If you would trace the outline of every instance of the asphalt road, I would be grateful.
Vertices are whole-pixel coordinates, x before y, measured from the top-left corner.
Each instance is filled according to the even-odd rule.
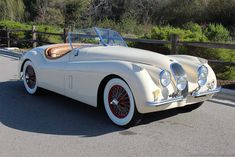
[[[109,156],[235,156],[235,107],[211,102],[206,102],[203,106],[198,109],[188,113],[183,113],[178,109],[155,113],[146,115],[144,121],[138,126],[128,129],[124,129],[113,125],[103,113],[92,107],[51,92],[45,92],[38,96],[30,96],[25,91],[22,82],[17,80],[17,69],[18,61],[14,59],[0,56],[0,157],[48,157]]]

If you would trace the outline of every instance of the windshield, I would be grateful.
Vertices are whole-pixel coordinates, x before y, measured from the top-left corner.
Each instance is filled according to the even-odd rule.
[[[127,46],[127,44],[126,43],[118,32],[108,29],[98,28],[94,27],[96,28],[83,29],[79,29],[69,33],[68,38],[69,36],[69,42],[72,48],[78,47],[76,45],[79,43],[85,44],[87,46],[99,45],[106,46]]]

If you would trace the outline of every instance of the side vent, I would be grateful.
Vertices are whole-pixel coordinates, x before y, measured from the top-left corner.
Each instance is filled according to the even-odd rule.
[[[67,76],[69,77],[69,89],[72,89],[73,87],[72,88],[73,84],[73,79],[72,75]]]

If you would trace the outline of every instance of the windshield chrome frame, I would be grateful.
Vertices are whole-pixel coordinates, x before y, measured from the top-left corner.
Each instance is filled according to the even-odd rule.
[[[94,38],[96,35],[99,39],[99,44],[96,45],[109,46],[122,46],[127,47],[127,45],[123,38],[122,37],[119,33],[110,29],[107,29],[94,27],[89,29],[92,31],[91,32],[95,33]],[[119,37],[115,38],[119,40],[121,44],[117,44],[115,45],[109,44],[104,41],[104,37],[103,37],[101,32],[102,30],[104,31],[108,31],[108,35],[110,30],[111,31],[117,35]],[[85,35],[74,32],[69,32],[68,35],[68,40],[70,45],[72,49],[74,49],[73,44],[72,38],[72,34],[75,35],[77,35],[77,38],[83,38],[82,36],[84,36],[84,38],[88,37],[88,38],[94,36],[92,35],[86,35],[85,33]],[[109,40],[109,34],[107,39]],[[90,30],[88,29],[83,29],[86,30]],[[81,30],[83,30],[82,28]]]

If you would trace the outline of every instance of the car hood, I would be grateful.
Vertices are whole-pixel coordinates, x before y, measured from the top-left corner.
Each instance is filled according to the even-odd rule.
[[[150,74],[153,78],[157,77],[159,76],[154,74],[158,71],[159,73],[162,69],[167,70],[171,73],[172,73],[171,66],[172,63],[179,63],[183,68],[186,73],[187,78],[188,82],[190,82],[191,83],[190,90],[191,91],[198,87],[197,84],[197,73],[198,67],[202,64],[206,64],[206,60],[197,57],[185,55],[163,55],[155,52],[139,49],[126,47],[116,46],[102,46],[98,47],[89,47],[80,49],[80,51],[78,57],[76,57],[75,61],[96,61],[115,60],[126,61],[131,62],[137,64],[143,64],[143,66],[142,67],[146,69]],[[156,80],[160,78],[156,78],[155,80]]]
[[[139,49],[126,47],[116,46],[108,46],[104,47],[95,47],[85,48],[86,56],[84,59],[95,60],[119,60],[133,62],[151,65],[154,66],[162,67],[163,66],[170,65],[171,62],[177,62],[176,60],[168,56],[157,53],[150,51]]]

